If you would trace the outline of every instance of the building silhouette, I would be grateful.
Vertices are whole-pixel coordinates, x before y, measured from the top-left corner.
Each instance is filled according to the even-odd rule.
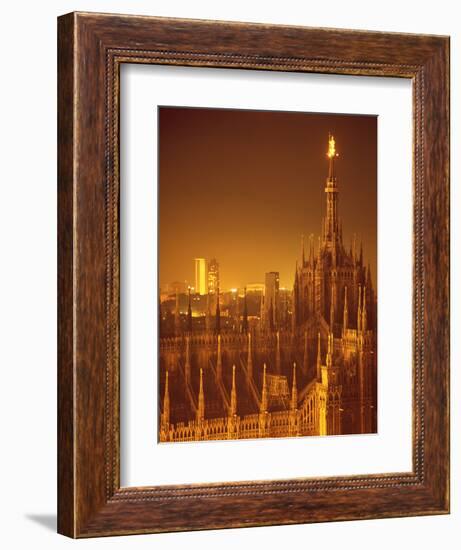
[[[222,330],[219,290],[214,311],[210,307],[205,330],[194,331],[191,325],[160,339],[159,414],[159,440],[163,442],[343,434],[375,433],[377,428],[376,316],[376,295],[373,286],[370,266],[365,267],[362,245],[358,251],[355,241],[346,251],[338,209],[339,186],[336,171],[337,152],[334,138],[330,136],[328,144],[328,173],[325,186],[326,210],[316,247],[311,235],[306,252],[303,238],[300,259],[296,266],[291,301],[285,296],[283,307],[279,300],[278,272],[267,273],[259,315],[255,320],[248,317],[246,289],[242,304],[235,308],[236,321],[229,330]]]

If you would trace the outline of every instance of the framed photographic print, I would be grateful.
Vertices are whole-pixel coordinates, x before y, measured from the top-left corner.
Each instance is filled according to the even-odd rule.
[[[71,13],[58,19],[59,116],[59,197],[58,532],[73,537],[80,537],[449,513],[449,39],[445,37],[82,13]]]

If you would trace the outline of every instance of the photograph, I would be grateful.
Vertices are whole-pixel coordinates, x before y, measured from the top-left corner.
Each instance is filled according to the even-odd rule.
[[[158,378],[158,439],[159,443],[377,433],[377,294],[377,116],[367,115],[158,106],[158,280],[159,284],[158,363],[152,366]]]

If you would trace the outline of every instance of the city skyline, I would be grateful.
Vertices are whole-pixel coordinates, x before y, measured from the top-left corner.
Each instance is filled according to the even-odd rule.
[[[356,234],[357,246],[363,241],[364,255],[369,259],[375,288],[377,269],[376,232],[376,117],[367,116],[184,108],[167,107],[159,110],[160,189],[159,194],[159,282],[162,287],[174,281],[188,281],[189,286],[195,287],[194,258],[219,258],[221,289],[242,288],[248,284],[264,282],[265,273],[277,270],[280,274],[280,287],[291,288],[294,281],[294,260],[300,258],[302,234],[308,244],[310,235],[319,235],[323,210],[317,207],[321,202],[327,162],[325,136],[333,132],[341,150],[339,174],[343,187],[353,186],[354,192],[341,195],[341,214],[344,227],[344,240],[347,247]],[[255,245],[259,248],[257,257],[251,252]]]

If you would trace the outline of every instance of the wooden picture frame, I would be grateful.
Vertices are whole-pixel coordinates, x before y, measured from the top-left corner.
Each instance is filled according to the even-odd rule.
[[[341,30],[84,13],[71,13],[58,19],[58,149],[58,268],[58,532],[71,537],[90,537],[127,534],[437,514],[449,513],[449,37]],[[414,188],[413,327],[413,470],[392,474],[153,487],[120,487],[119,293],[119,83],[121,63],[135,63],[355,75],[404,77],[412,80],[414,114],[413,143]]]

